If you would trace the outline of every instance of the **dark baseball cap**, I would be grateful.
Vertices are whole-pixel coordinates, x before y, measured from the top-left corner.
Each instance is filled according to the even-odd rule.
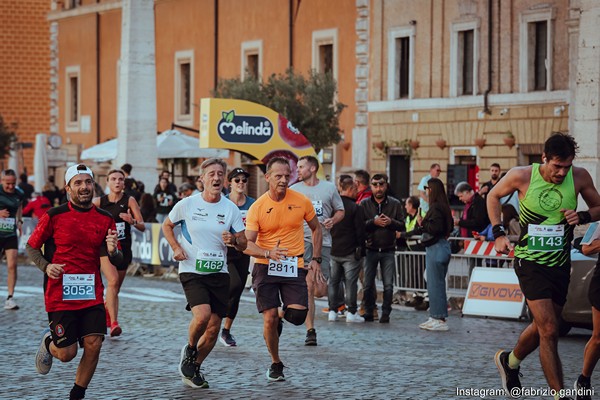
[[[228,181],[230,181],[235,177],[241,174],[242,174],[247,178],[251,175],[243,169],[238,167],[239,168],[234,168],[228,175]]]

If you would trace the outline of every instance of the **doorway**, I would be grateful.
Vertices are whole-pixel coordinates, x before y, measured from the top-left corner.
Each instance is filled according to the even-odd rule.
[[[389,159],[389,169],[388,173],[390,181],[389,188],[389,194],[394,197],[400,200],[405,199],[410,196],[410,157],[403,155],[390,154]]]

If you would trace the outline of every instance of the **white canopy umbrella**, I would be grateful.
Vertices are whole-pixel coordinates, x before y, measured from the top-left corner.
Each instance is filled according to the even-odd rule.
[[[177,130],[166,130],[156,137],[158,154],[158,159],[195,158],[228,157],[228,151],[223,149],[212,149],[200,148],[198,145],[198,138],[186,135]],[[82,152],[80,158],[83,160],[90,160],[98,162],[113,160],[117,157],[118,139],[113,139],[91,147]]]
[[[113,160],[117,157],[118,141],[117,139],[112,139],[105,142],[91,147],[82,151],[80,158],[82,160],[92,160],[96,162],[101,162]]]
[[[186,135],[175,129],[162,132],[161,134],[157,136],[157,141],[158,159],[164,159],[187,158],[195,158],[228,157],[228,150],[199,148],[199,138]]]
[[[47,135],[41,133],[36,135],[35,149],[34,154],[34,168],[35,190],[37,192],[41,192],[48,179],[48,172],[47,149]]]
[[[19,160],[19,153],[17,149],[11,149],[9,154],[8,167],[10,169],[14,170],[17,175],[17,177],[20,173]]]

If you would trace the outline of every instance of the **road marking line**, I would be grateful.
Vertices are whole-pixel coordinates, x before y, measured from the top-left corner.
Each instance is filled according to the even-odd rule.
[[[164,289],[150,288],[139,288],[127,288],[128,291],[140,292],[144,294],[149,295],[160,297],[175,299],[179,300],[185,297],[183,296],[185,295]]]

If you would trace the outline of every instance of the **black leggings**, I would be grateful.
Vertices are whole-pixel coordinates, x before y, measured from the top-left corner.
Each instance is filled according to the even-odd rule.
[[[238,312],[240,299],[245,287],[246,282],[249,272],[249,268],[250,256],[242,254],[228,261],[228,269],[230,277],[229,301],[226,318],[234,319]]]

